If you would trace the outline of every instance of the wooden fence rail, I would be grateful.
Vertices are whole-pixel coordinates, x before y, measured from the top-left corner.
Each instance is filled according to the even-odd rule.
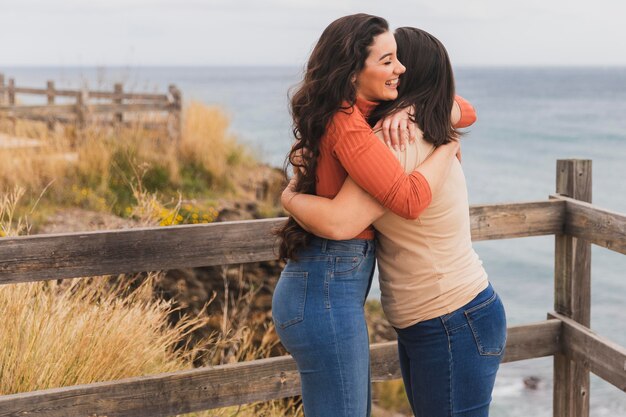
[[[555,311],[548,314],[548,320],[509,328],[504,362],[548,356],[554,356],[554,417],[589,417],[589,371],[626,392],[626,349],[589,330],[590,304],[590,243],[625,254],[626,240],[626,216],[591,206],[591,161],[565,160],[557,163],[557,194],[547,201],[525,203],[472,206],[470,210],[472,240],[483,240],[545,235],[555,235]],[[0,239],[0,284],[5,284],[105,274],[272,260],[276,258],[275,239],[270,232],[285,219],[268,219],[253,221],[34,236]],[[294,361],[288,356],[247,362],[31,392],[0,396],[0,417],[31,415],[44,417],[97,415],[118,416],[165,416],[251,402],[283,398],[300,393],[299,378]],[[400,378],[395,342],[371,345],[372,376],[375,381]]]
[[[34,417],[62,417],[85,416],[93,414],[97,403],[97,414],[112,417],[122,416],[153,417],[166,416],[259,401],[265,401],[293,396],[300,393],[300,383],[295,361],[289,356],[247,362],[139,377],[107,382],[46,390],[0,397],[0,417],[13,417],[26,415]],[[504,362],[509,362],[552,355],[559,350],[559,338],[561,323],[558,319],[509,328]],[[401,378],[396,342],[373,344],[370,351],[371,358],[372,380],[379,381]]]
[[[565,316],[553,312],[548,314],[548,319],[558,319],[562,324],[560,335],[560,350],[567,358],[584,366],[603,379],[626,393],[626,348],[618,345],[605,338],[598,335],[586,327]]]
[[[186,225],[120,230],[17,237],[3,239],[0,251],[0,284],[86,276],[216,265],[244,263],[277,259],[276,240],[271,231],[282,224],[285,218],[196,225]],[[499,205],[472,206],[470,210],[473,241],[556,234],[562,231],[565,202],[557,200]]]
[[[626,215],[599,208],[587,203],[566,197],[560,196],[551,196],[565,202],[565,215],[567,219],[565,225],[564,233],[580,238],[597,245],[626,255]]]
[[[21,119],[47,122],[51,130],[55,123],[74,123],[79,130],[87,123],[103,123],[115,125],[131,124],[131,121],[125,121],[125,114],[166,113],[167,117],[162,123],[146,122],[141,124],[150,127],[158,126],[167,128],[169,136],[176,141],[180,137],[181,129],[182,95],[179,89],[173,85],[169,86],[168,94],[124,92],[123,85],[119,83],[115,84],[113,92],[105,91],[100,91],[56,89],[53,81],[47,81],[47,88],[16,87],[14,79],[9,79],[5,86],[5,76],[0,73],[0,116],[14,120]],[[47,105],[18,105],[16,99],[16,94],[41,95],[47,98]],[[75,104],[55,104],[56,97],[68,97],[76,100]],[[111,103],[93,103],[89,100],[104,100],[111,100]],[[111,115],[111,118],[104,119],[95,116]]]

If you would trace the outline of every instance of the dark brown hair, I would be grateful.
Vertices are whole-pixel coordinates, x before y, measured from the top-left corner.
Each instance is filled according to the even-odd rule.
[[[400,83],[398,87],[398,98],[393,101],[383,102],[372,112],[368,121],[373,126],[378,120],[400,108],[412,106],[416,109],[413,119],[423,131],[423,139],[437,146],[447,143],[459,133],[452,127],[451,114],[455,92],[453,71],[446,49],[440,41],[425,31],[411,27],[403,27],[397,29],[394,34],[396,40],[398,60],[406,67],[406,72],[400,76]]]
[[[356,100],[356,89],[352,80],[364,67],[371,46],[375,37],[388,31],[388,24],[385,19],[365,14],[354,14],[337,19],[325,29],[310,55],[303,80],[291,98],[291,110],[293,121],[293,132],[296,142],[288,155],[285,167],[285,173],[289,168],[289,164],[302,169],[303,173],[299,176],[296,191],[309,194],[316,194],[316,170],[321,140],[336,111],[350,111]],[[291,216],[286,224],[275,233],[281,238],[279,256],[284,259],[294,259],[298,250],[306,246],[312,236],[300,227]]]

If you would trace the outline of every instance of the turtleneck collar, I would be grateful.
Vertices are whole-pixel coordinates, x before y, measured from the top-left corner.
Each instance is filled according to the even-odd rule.
[[[379,104],[378,102],[370,101],[360,97],[357,94],[356,101],[356,105],[358,109],[359,109],[366,119],[367,119],[376,106]]]

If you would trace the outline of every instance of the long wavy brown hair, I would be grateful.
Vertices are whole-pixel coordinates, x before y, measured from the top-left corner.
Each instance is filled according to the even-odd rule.
[[[387,21],[382,18],[365,14],[354,14],[337,19],[325,29],[313,50],[308,61],[303,80],[291,98],[291,112],[293,120],[293,134],[296,141],[288,155],[285,166],[286,175],[290,165],[301,169],[295,191],[315,195],[317,162],[320,152],[320,142],[329,124],[336,112],[341,111],[349,112],[356,101],[356,89],[353,80],[364,66],[375,37],[389,30]],[[279,256],[283,259],[295,259],[297,252],[308,244],[312,235],[300,227],[291,216],[286,223],[276,233],[280,238]]]
[[[397,45],[398,60],[406,67],[405,73],[400,76],[400,83],[398,87],[398,98],[393,101],[383,102],[372,111],[368,120],[372,126],[380,119],[397,110],[409,106],[414,106],[415,112],[412,119],[423,130],[423,139],[437,146],[447,143],[456,136],[461,134],[452,127],[451,118],[451,112],[454,100],[455,90],[453,71],[446,49],[438,39],[423,30],[411,27],[397,28],[394,34]]]

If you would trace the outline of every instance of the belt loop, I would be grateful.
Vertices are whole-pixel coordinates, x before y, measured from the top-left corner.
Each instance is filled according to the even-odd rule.
[[[365,244],[363,246],[363,255],[366,256],[368,252],[370,246],[370,242],[369,240],[365,240]]]
[[[326,253],[327,251],[327,249],[328,239],[323,238],[322,240],[321,251],[322,253]]]

